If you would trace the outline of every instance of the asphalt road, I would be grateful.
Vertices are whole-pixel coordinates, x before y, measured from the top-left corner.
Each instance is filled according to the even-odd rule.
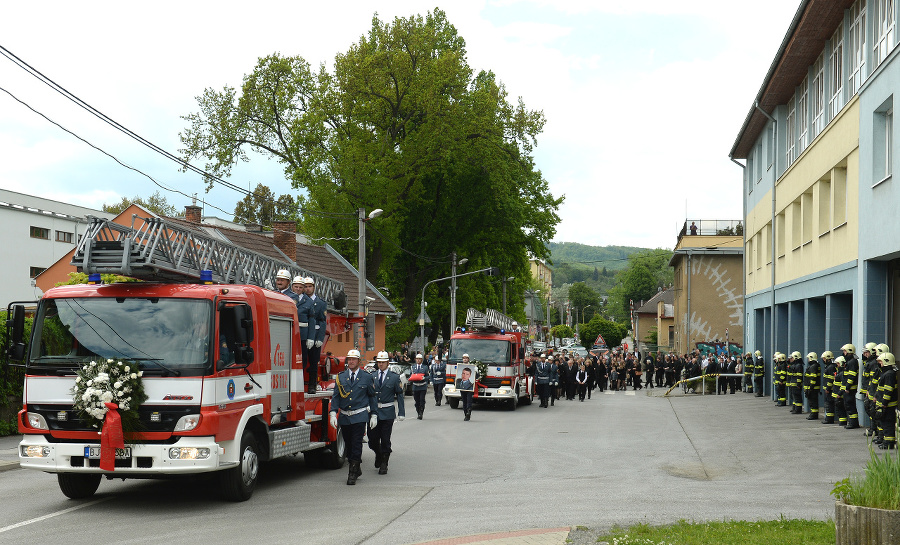
[[[770,400],[745,394],[667,398],[619,392],[595,395],[589,402],[557,401],[555,408],[541,409],[536,404],[514,410],[477,406],[470,422],[463,422],[462,411],[428,405],[422,422],[412,418],[394,425],[394,451],[387,476],[377,476],[371,451],[364,451],[363,474],[356,486],[345,486],[346,468],[334,471],[307,468],[300,456],[264,465],[260,483],[251,501],[236,504],[220,501],[210,480],[199,478],[158,481],[103,481],[95,498],[79,501],[67,500],[58,489],[55,476],[16,468],[0,472],[0,543],[31,542],[77,544],[249,541],[264,543],[397,544],[491,532],[579,525],[598,528],[635,523],[662,524],[684,519],[695,520],[800,518],[823,519],[833,517],[833,483],[862,468],[869,456],[862,431],[823,425],[774,406]],[[15,438],[1,438],[0,462],[15,460]]]

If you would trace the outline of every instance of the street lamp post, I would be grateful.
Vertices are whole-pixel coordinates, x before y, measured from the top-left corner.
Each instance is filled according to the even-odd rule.
[[[504,277],[502,284],[502,302],[503,314],[506,315],[507,313],[507,282],[515,280],[515,277]]]
[[[456,271],[457,264],[462,265],[468,262],[468,258],[462,258],[457,262],[456,252],[455,251],[450,255],[452,256],[451,275],[451,299],[450,303],[451,307],[450,312],[450,330],[452,335],[456,328],[456,289],[457,291],[456,280],[457,276]]]
[[[363,317],[366,313],[366,252],[365,244],[366,222],[379,216],[383,213],[383,209],[375,209],[366,217],[364,208],[358,208],[358,231],[359,235],[358,256],[358,308],[359,316]],[[354,348],[360,349],[359,332],[359,324],[354,324]]]

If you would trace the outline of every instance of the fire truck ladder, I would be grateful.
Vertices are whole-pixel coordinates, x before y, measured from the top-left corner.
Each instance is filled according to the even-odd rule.
[[[247,284],[273,289],[275,275],[279,269],[287,269],[292,276],[309,276],[315,279],[317,295],[327,301],[331,307],[336,295],[344,293],[342,283],[304,269],[293,263],[278,260],[208,235],[201,231],[187,228],[169,220],[155,217],[145,218],[135,215],[132,219],[132,227],[123,226],[106,219],[89,216],[90,223],[86,232],[79,242],[71,263],[80,272],[89,273],[118,274],[143,280],[194,283],[200,282],[201,270],[211,270],[213,283],[232,284]],[[140,219],[141,223],[136,228],[134,219]]]
[[[466,323],[468,327],[475,329],[486,330],[493,330],[518,331],[519,326],[516,321],[500,312],[493,309],[488,309],[483,313],[473,308],[469,308],[467,311]]]

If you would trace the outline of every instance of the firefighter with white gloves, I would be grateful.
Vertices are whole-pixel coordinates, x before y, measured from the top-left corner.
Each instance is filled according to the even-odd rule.
[[[372,414],[372,420],[368,434],[368,446],[376,454],[375,467],[379,469],[378,474],[383,475],[387,473],[390,455],[392,451],[391,444],[391,438],[392,430],[395,419],[402,421],[405,417],[404,388],[399,374],[389,369],[389,357],[386,351],[380,351],[376,358],[377,368],[374,375],[377,404],[377,412]]]
[[[419,353],[415,356],[415,362],[411,367],[411,372],[409,380],[412,384],[415,407],[418,419],[422,421],[425,408],[425,401],[429,379],[429,367],[424,362],[423,354]]]
[[[377,401],[373,375],[360,368],[360,351],[351,348],[345,359],[345,370],[337,375],[331,405],[330,421],[333,425],[338,424],[346,446],[350,463],[347,485],[355,485],[357,479],[361,474],[360,468],[362,452],[362,445],[366,430],[366,423],[374,420],[377,424]]]
[[[306,295],[311,301],[312,305],[309,337],[306,342],[310,364],[314,372],[317,372],[321,356],[321,349],[324,343],[327,326],[326,310],[327,304],[325,300],[317,297],[315,293],[315,280],[311,277],[306,277]]]

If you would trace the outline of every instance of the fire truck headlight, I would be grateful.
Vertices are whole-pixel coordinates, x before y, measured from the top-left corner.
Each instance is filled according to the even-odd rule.
[[[46,421],[43,416],[37,413],[28,412],[26,415],[26,419],[28,424],[31,428],[38,429],[42,429],[46,430],[49,429],[48,425]]]
[[[46,458],[50,456],[50,447],[46,446],[41,446],[32,445],[28,446],[21,446],[21,453],[22,457],[27,458]]]
[[[186,460],[197,460],[209,458],[210,452],[210,448],[182,447],[174,447],[169,449],[169,459]]]
[[[452,393],[456,391],[456,387],[452,385],[448,385],[444,387],[445,392]]]
[[[195,429],[199,424],[201,416],[198,414],[183,415],[177,422],[174,428],[175,432],[185,431],[189,431]]]
[[[497,394],[500,395],[505,395],[510,393],[510,390],[507,388],[500,388],[497,390]]]

